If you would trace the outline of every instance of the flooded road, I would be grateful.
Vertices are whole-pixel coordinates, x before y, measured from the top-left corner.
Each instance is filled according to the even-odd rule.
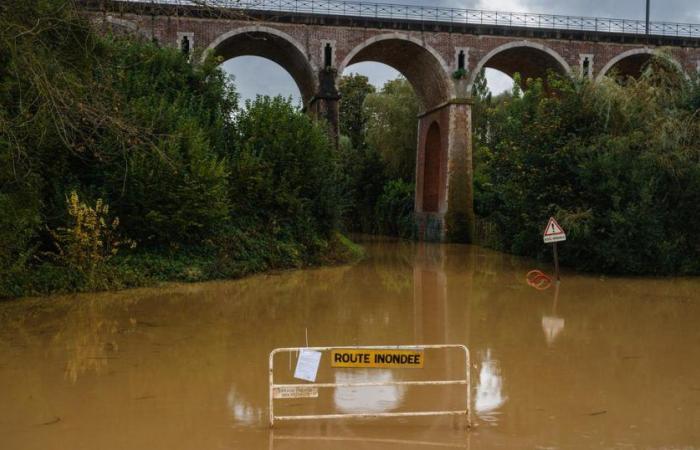
[[[539,291],[527,285],[524,275],[538,264],[476,247],[374,241],[365,243],[369,257],[357,265],[256,276],[242,280],[0,303],[0,446],[3,450],[54,449],[307,449],[565,448],[700,448],[700,279],[640,279],[606,278],[564,272],[557,299],[554,288]],[[366,345],[465,344],[471,351],[471,398],[474,428],[467,432],[448,418],[417,418],[281,423],[271,432],[268,426],[268,354],[274,348],[306,345],[315,346]],[[400,386],[321,388],[317,399],[279,400],[279,414],[311,414],[453,409],[464,403],[466,391],[462,386],[416,387]],[[457,354],[426,354],[425,369],[334,369],[322,358],[318,381],[334,382],[407,380],[430,377],[454,379],[464,372],[464,358]],[[287,355],[276,358],[276,378],[290,380],[295,364]]]

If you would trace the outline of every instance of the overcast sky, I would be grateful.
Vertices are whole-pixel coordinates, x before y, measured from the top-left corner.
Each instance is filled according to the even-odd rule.
[[[465,1],[453,0],[441,0],[437,3],[417,0],[397,0],[386,3],[455,7],[508,12],[526,12],[567,15],[640,19],[644,19],[646,5],[645,0],[469,0]],[[292,78],[279,66],[267,60],[256,57],[241,57],[226,62],[223,68],[236,77],[236,86],[243,100],[254,97],[258,94],[291,96],[295,102],[299,103],[299,92]],[[700,0],[651,0],[651,21],[660,21],[688,23],[700,23]],[[359,73],[367,76],[378,89],[387,81],[398,76],[398,72],[384,65],[376,63],[360,63],[347,68],[344,74]],[[512,82],[508,76],[487,68],[487,76],[491,90],[496,93],[510,88]]]

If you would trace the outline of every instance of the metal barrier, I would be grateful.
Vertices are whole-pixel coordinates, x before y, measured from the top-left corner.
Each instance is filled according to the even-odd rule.
[[[407,5],[336,0],[112,0],[118,3],[124,3],[217,8],[234,10],[267,11],[387,19],[455,24],[491,25],[509,27],[586,31],[640,35],[647,34],[659,36],[700,37],[700,24],[661,22],[650,22],[648,31],[645,20],[589,17],[528,13],[488,11],[434,6]]]
[[[274,426],[275,421],[289,421],[358,418],[415,417],[436,416],[465,416],[467,420],[467,427],[471,427],[470,354],[468,348],[463,345],[451,345],[389,346],[351,346],[329,347],[299,347],[274,349],[269,356],[269,415],[270,427]],[[314,383],[274,384],[274,358],[276,354],[298,352],[305,350],[324,352],[335,350],[400,350],[409,351],[432,350],[437,349],[458,349],[463,351],[465,356],[465,379],[449,380],[395,381],[365,382],[331,383]],[[346,413],[332,414],[275,416],[274,411],[275,389],[309,389],[347,387],[404,386],[448,386],[450,385],[461,385],[466,386],[465,410],[457,410],[423,411],[372,413]]]

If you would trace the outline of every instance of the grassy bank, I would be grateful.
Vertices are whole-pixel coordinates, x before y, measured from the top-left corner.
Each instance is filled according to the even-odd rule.
[[[238,251],[234,254],[212,247],[196,247],[165,251],[138,251],[114,257],[110,262],[88,271],[49,261],[41,262],[24,271],[17,273],[3,285],[4,298],[64,293],[114,290],[157,285],[164,282],[195,282],[224,279],[234,279],[261,272],[350,263],[361,259],[364,255],[363,249],[339,233],[327,241],[326,247],[310,256],[306,248],[272,241],[266,241],[259,236],[249,236]]]

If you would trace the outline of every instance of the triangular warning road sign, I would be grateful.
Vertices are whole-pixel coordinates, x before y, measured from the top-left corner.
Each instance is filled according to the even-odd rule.
[[[562,227],[557,222],[554,217],[550,217],[549,221],[544,231],[544,243],[550,243],[564,241],[566,240],[566,235]]]

